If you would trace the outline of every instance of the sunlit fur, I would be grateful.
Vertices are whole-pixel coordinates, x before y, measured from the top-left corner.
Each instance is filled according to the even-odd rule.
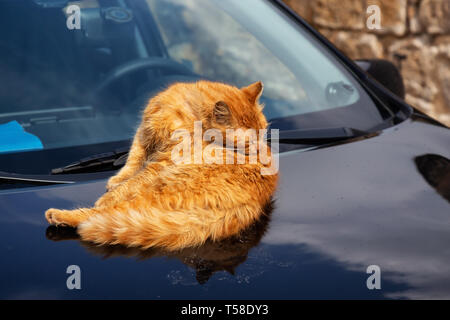
[[[215,272],[226,271],[234,276],[236,267],[246,261],[249,252],[253,247],[257,246],[268,228],[274,204],[270,202],[264,207],[260,218],[238,234],[218,241],[214,241],[208,240],[200,246],[186,248],[174,251],[169,251],[162,247],[153,247],[145,250],[137,247],[129,247],[121,245],[99,245],[91,242],[79,241],[80,245],[93,254],[99,255],[104,259],[116,257],[136,258],[140,260],[150,259],[156,257],[162,257],[172,259],[176,259],[193,269],[196,273],[196,278],[199,283],[204,284]],[[46,231],[46,235],[47,239],[54,241],[80,240],[80,236],[77,234],[76,229],[69,227],[63,227],[49,226]]]
[[[172,250],[201,245],[208,239],[215,241],[235,234],[247,227],[258,218],[276,188],[278,175],[261,175],[262,167],[270,167],[272,163],[218,164],[175,164],[171,158],[171,151],[178,142],[170,138],[176,129],[186,129],[193,135],[195,121],[202,121],[203,130],[215,128],[225,133],[226,128],[263,129],[268,126],[258,101],[263,89],[262,83],[258,82],[242,89],[216,82],[201,81],[196,83],[176,83],[150,100],[143,113],[142,121],[137,131],[125,166],[107,184],[108,191],[96,203],[94,207],[69,210],[48,209],[45,215],[50,224],[78,227],[78,232],[83,240],[101,244],[119,244],[127,246],[148,248],[157,246]],[[238,152],[227,150],[235,155]]]

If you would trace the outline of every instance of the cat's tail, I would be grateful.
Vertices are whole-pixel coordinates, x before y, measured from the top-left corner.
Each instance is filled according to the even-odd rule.
[[[262,208],[256,205],[243,205],[238,207],[214,213],[210,210],[200,209],[195,209],[188,211],[168,212],[153,208],[144,212],[129,210],[125,212],[114,212],[94,215],[79,225],[78,230],[82,240],[104,245],[119,244],[127,246],[147,248],[154,247],[164,247],[171,251],[186,247],[202,245],[207,239],[218,240],[237,233],[245,228],[258,219],[262,212]]]

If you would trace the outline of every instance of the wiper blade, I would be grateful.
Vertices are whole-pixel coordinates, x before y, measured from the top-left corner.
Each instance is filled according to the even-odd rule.
[[[59,168],[52,169],[51,172],[52,175],[65,174],[80,173],[84,173],[104,171],[117,170],[125,164],[128,154],[129,148],[121,148],[114,151],[98,154],[83,158],[76,162],[70,164],[66,166]]]
[[[328,143],[368,135],[368,132],[346,127],[340,127],[336,128],[303,129],[297,130],[280,130],[278,139],[272,138],[269,134],[267,140],[272,142],[276,140],[280,143],[293,144],[306,144],[311,145]],[[60,168],[56,168],[51,170],[52,175],[79,173],[86,173],[104,171],[117,170],[125,164],[128,154],[129,148],[122,148],[111,152],[103,153],[90,156]]]
[[[42,185],[65,184],[69,184],[74,183],[74,181],[59,179],[50,179],[48,175],[27,175],[14,173],[4,172],[0,172],[0,184],[5,183],[24,183],[32,185]]]
[[[303,144],[312,145],[329,143],[364,136],[370,134],[369,132],[363,131],[357,129],[346,127],[338,127],[334,128],[327,128],[309,129],[287,130],[280,130],[278,140],[268,135],[267,140],[272,141],[270,142],[277,141],[280,143],[293,144]]]

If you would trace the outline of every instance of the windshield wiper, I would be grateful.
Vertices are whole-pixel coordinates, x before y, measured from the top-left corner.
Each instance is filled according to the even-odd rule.
[[[291,144],[302,144],[313,145],[329,143],[358,137],[368,135],[368,132],[346,127],[339,127],[337,128],[303,129],[295,130],[280,130],[278,139],[275,139],[280,143]],[[68,165],[60,168],[56,168],[51,171],[52,175],[80,173],[89,173],[103,171],[117,170],[125,164],[128,154],[129,148],[122,148],[111,152],[103,153],[90,156]],[[276,140],[268,135],[267,140],[272,142]]]
[[[32,185],[44,185],[65,184],[69,184],[74,183],[74,181],[63,179],[52,179],[47,175],[27,175],[14,173],[4,172],[0,172],[0,184],[15,184],[13,183]]]
[[[334,128],[327,128],[309,129],[287,130],[280,130],[278,140],[268,135],[267,140],[272,142],[277,140],[279,143],[292,144],[299,144],[314,145],[330,143],[359,137],[364,136],[370,134],[369,132],[363,131],[357,129],[346,127],[338,127]]]
[[[76,162],[70,164],[66,166],[59,168],[52,169],[51,174],[54,175],[62,174],[83,173],[87,173],[103,171],[117,170],[125,164],[128,154],[129,148],[121,148],[114,151],[98,154],[83,158]]]

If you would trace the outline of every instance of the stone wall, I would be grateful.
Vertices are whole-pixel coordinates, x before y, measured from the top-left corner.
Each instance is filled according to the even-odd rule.
[[[445,124],[450,125],[450,0],[283,0],[330,40],[341,50],[353,59],[364,58],[380,58],[392,60],[400,69],[403,75],[407,94],[406,101]],[[373,12],[367,12],[368,7],[372,5],[379,5],[381,16],[380,29],[369,30],[366,23]]]

